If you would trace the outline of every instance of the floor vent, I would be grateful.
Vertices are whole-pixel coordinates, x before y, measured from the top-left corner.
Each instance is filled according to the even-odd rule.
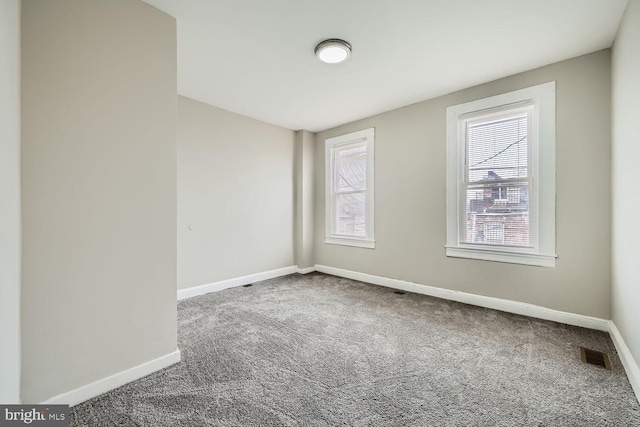
[[[245,287],[250,287],[254,285],[252,284],[247,284],[242,286],[244,287],[247,288]]]
[[[396,290],[395,289],[394,294],[403,295],[407,293],[401,290]]]
[[[597,351],[588,349],[580,346],[581,358],[582,362],[593,365],[610,370],[611,370],[610,360],[607,354],[602,352]]]

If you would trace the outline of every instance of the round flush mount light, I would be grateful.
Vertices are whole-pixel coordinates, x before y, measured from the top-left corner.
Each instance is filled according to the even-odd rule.
[[[346,41],[339,39],[329,39],[321,42],[315,47],[315,54],[320,61],[331,64],[336,64],[344,62],[351,56],[351,45]]]

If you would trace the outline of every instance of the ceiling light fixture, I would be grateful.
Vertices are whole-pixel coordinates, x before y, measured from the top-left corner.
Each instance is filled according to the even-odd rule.
[[[320,61],[331,64],[336,64],[344,62],[350,58],[351,54],[351,45],[346,41],[339,39],[330,39],[320,42],[315,48],[315,54]]]

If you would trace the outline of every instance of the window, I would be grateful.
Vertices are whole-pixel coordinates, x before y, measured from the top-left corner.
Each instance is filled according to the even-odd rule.
[[[447,108],[447,256],[551,267],[555,267],[555,81],[544,84]]]
[[[374,128],[368,129],[328,139],[325,142],[325,168],[326,220],[325,243],[371,248],[375,248],[374,228]]]

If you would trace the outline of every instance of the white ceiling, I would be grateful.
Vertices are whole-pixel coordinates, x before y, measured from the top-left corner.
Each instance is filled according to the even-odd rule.
[[[506,76],[611,46],[627,0],[144,0],[177,18],[178,60],[178,91],[182,95],[231,111],[291,129],[318,131]],[[320,63],[313,54],[315,45],[326,38],[343,38],[353,46],[352,58],[344,64],[332,65]]]

